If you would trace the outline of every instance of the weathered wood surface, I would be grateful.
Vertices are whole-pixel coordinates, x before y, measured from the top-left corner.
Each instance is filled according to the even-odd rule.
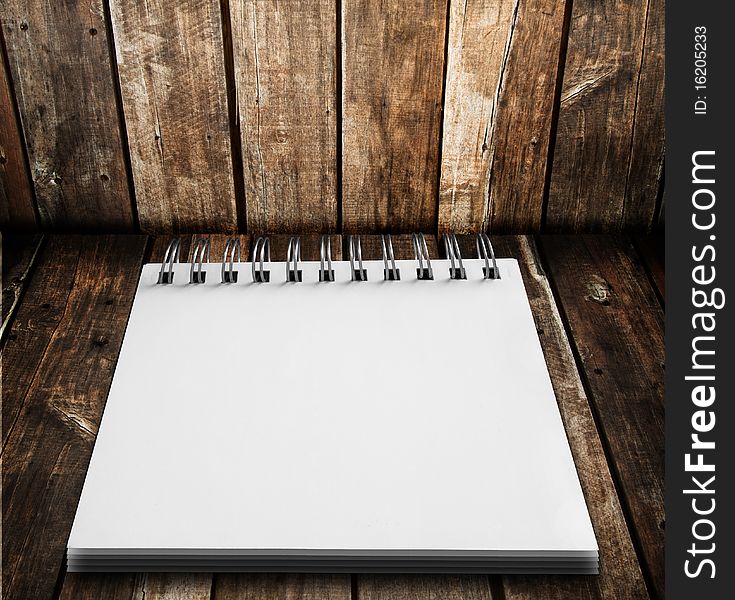
[[[247,0],[230,0],[234,63],[245,182],[248,232],[252,233],[273,232],[331,232],[336,230],[338,219],[337,192],[337,120],[339,100],[336,93],[336,38],[337,6],[335,0],[294,0],[284,3],[273,0],[254,2]]]
[[[629,239],[604,236],[545,236],[540,242],[560,304],[561,313],[566,320],[589,393],[589,399],[601,429],[601,434],[609,456],[610,466],[618,482],[623,506],[632,525],[642,564],[654,597],[664,598],[664,506],[663,502],[664,440],[663,372],[664,366],[663,310]]]
[[[661,308],[629,243],[616,237],[542,238],[543,257],[550,270],[547,280],[530,238],[494,238],[498,255],[518,258],[550,373],[600,546],[602,571],[599,577],[380,576],[176,574],[67,575],[58,580],[61,559],[126,322],[146,244],[142,238],[71,238],[51,236],[40,252],[3,353],[3,410],[9,396],[18,398],[3,455],[4,483],[4,583],[10,597],[49,598],[57,586],[63,598],[291,598],[508,598],[644,598],[646,590],[603,451],[604,445],[642,556],[654,597],[660,597],[661,550],[650,543],[661,531],[651,532],[647,519],[657,528],[655,492],[663,484],[656,460],[662,452],[660,378],[653,365],[663,349]],[[302,236],[302,259],[318,259],[319,236]],[[379,236],[361,236],[365,258],[381,257]],[[393,236],[397,258],[412,258],[411,236]],[[163,236],[148,244],[150,260],[159,260],[170,238]],[[284,259],[289,236],[273,236],[273,260]],[[219,261],[227,235],[211,236],[213,261]],[[182,256],[189,256],[198,234],[182,238]],[[474,257],[474,238],[462,237],[463,254]],[[575,364],[575,352],[588,390],[592,411]],[[340,258],[339,236],[333,236],[333,258]],[[427,239],[431,255],[438,258],[436,239]],[[243,235],[243,261],[253,239]],[[550,291],[554,286],[561,303],[558,309]],[[655,500],[647,506],[640,497]],[[567,339],[564,320],[572,337]]]
[[[563,66],[559,64],[560,53],[566,43],[567,10],[572,1],[543,0],[534,2],[519,2],[491,135],[490,156],[489,214],[485,216],[486,225],[492,232],[513,233],[538,232],[541,226],[550,144],[554,143],[552,136],[552,122],[557,100],[558,77]]]
[[[454,0],[449,3],[449,18],[440,182],[439,187],[439,232],[467,233],[487,229],[490,170],[495,142],[493,133],[501,86],[503,82],[510,46],[516,23],[515,12],[518,5],[517,0]]]
[[[19,236],[15,235],[0,237],[2,244],[2,251],[0,255],[0,260],[2,268],[2,299],[0,329],[0,349],[5,338],[6,331],[26,289],[34,263],[43,241],[42,236],[37,234],[30,234]]]
[[[37,204],[42,226],[58,229],[130,231],[134,229],[132,203],[124,160],[123,143],[116,99],[114,77],[102,0],[85,2],[49,2],[45,0],[7,0],[3,3],[2,28],[17,103],[21,117]]]
[[[398,3],[387,9],[381,0],[342,0],[343,74],[343,122],[342,213],[343,233],[411,232],[416,231],[433,232],[437,224],[437,193],[447,4],[446,0],[424,0]]]
[[[140,227],[144,232],[197,231],[229,232],[238,229],[228,111],[222,20],[219,0],[195,0],[184,3],[151,0],[142,3],[131,0],[109,0],[121,92],[125,116]]]
[[[8,72],[3,44],[0,42],[0,227],[9,227],[15,230],[32,230],[36,229],[35,202],[28,170],[22,134],[11,88],[11,82]]]
[[[626,180],[622,227],[626,230],[648,230],[656,225],[659,216],[655,212],[660,183],[663,176],[665,125],[664,119],[665,65],[665,0],[648,0],[646,12],[646,28],[642,58],[636,86],[636,106],[634,118],[630,155]]]
[[[44,248],[24,301],[16,317],[13,330],[18,329],[18,340],[8,340],[3,355],[3,399],[19,397],[17,415],[2,453],[3,481],[3,587],[7,598],[52,598],[63,560],[66,543],[92,448],[94,438],[106,399],[132,301],[145,246],[145,239],[137,236],[112,237],[56,237]],[[16,362],[9,362],[7,352],[24,338],[32,338],[40,334],[43,343],[25,341],[35,349],[35,353],[25,357],[28,376],[20,385],[5,372]],[[35,326],[38,321],[43,325],[38,333]],[[63,256],[70,264],[57,262]]]
[[[657,187],[658,178],[651,173],[659,168],[662,154],[663,133],[660,128],[662,104],[660,94],[663,84],[662,35],[663,1],[633,0],[622,3],[599,2],[594,0],[575,0],[573,4],[546,216],[548,231],[601,231],[614,230],[645,215],[646,223],[638,223],[646,228],[650,227],[657,196],[645,190]],[[629,182],[629,174],[648,172],[649,182]]]
[[[634,237],[634,245],[650,277],[659,298],[663,306],[665,299],[665,258],[664,237],[663,233],[659,233],[645,236],[639,235]]]

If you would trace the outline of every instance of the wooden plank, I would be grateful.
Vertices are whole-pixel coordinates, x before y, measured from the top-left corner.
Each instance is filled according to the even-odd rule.
[[[337,189],[336,0],[293,0],[284,5],[276,0],[258,1],[230,0],[233,37],[233,50],[246,188],[247,225],[250,232],[327,232],[336,230],[338,218]]]
[[[508,60],[509,43],[513,35],[518,4],[517,0],[450,0],[449,5],[449,16],[446,81],[439,192],[439,232],[469,233],[487,229],[490,168],[494,142],[492,134],[500,90]]]
[[[540,241],[589,392],[590,398],[621,494],[621,500],[632,526],[644,570],[654,597],[663,598],[664,578],[664,540],[663,469],[664,437],[663,374],[664,366],[663,311],[629,240],[625,238],[602,236],[546,236]]]
[[[213,600],[335,600],[350,600],[350,575],[274,574],[216,574],[215,579],[215,592]]]
[[[6,61],[4,46],[0,40],[0,227],[21,230],[36,230],[35,204],[31,181],[29,175],[22,133],[19,128],[19,122]]]
[[[410,232],[415,231],[433,232],[437,226],[437,193],[443,73],[447,10],[447,0],[425,0],[397,3],[387,11],[382,0],[342,0],[343,61],[344,73],[342,106],[343,118],[342,220],[344,233]]]
[[[575,463],[597,538],[600,554],[600,573],[598,577],[569,576],[503,576],[504,596],[506,600],[597,598],[648,598],[647,591],[594,420],[565,330],[546,275],[541,265],[532,237],[493,237],[494,246],[498,255],[516,258],[519,262],[530,304]]]
[[[357,592],[356,596],[361,600],[378,600],[394,598],[404,600],[429,598],[459,600],[489,600],[492,596],[488,576],[454,576],[446,575],[426,576],[404,575],[371,575],[361,574],[354,577]],[[376,235],[361,235],[361,242],[364,260],[378,260],[382,258],[381,236]],[[411,235],[392,235],[392,242],[396,259],[414,259]],[[427,235],[426,240],[430,257],[434,259],[440,257],[436,237]]]
[[[12,235],[6,234],[1,236],[2,246],[1,260],[2,272],[2,304],[1,309],[2,317],[0,327],[0,348],[5,338],[5,333],[11,322],[27,286],[34,264],[43,241],[42,236],[29,234],[25,235]]]
[[[35,275],[30,278],[23,299],[8,330],[2,354],[3,369],[2,376],[2,443],[4,448],[24,402],[40,361],[59,326],[72,289],[80,251],[80,241],[58,237],[50,239],[40,251],[36,260]]]
[[[15,93],[22,123],[41,224],[49,228],[121,231],[133,231],[133,213],[125,165],[103,0],[84,2],[50,2],[46,0],[7,0],[4,4],[2,26]]]
[[[651,235],[634,236],[634,245],[648,273],[654,288],[663,306],[665,299],[665,260],[664,235],[663,232]]]
[[[619,229],[622,223],[626,193],[626,182],[631,161],[631,150],[636,119],[645,119],[651,107],[636,107],[638,78],[642,68],[648,0],[632,0],[622,3],[599,2],[594,0],[575,0],[573,4],[546,216],[547,231],[602,231]],[[639,200],[655,203],[655,196]]]
[[[549,148],[557,86],[561,47],[566,35],[567,8],[572,1],[543,0],[535,2],[519,2],[517,16],[491,136],[489,210],[486,226],[494,232],[517,233],[538,231],[541,225]]]
[[[66,573],[58,600],[129,600],[134,597],[136,578],[135,574],[126,573],[94,574]]]
[[[236,231],[237,222],[229,123],[222,23],[219,0],[197,0],[181,3],[152,0],[143,3],[130,0],[110,0],[110,9],[140,225],[143,231],[160,233],[175,231]]]
[[[394,599],[407,600],[487,600],[492,598],[487,576],[415,575],[357,575],[357,597],[361,600],[390,600]]]
[[[636,107],[633,124],[632,142],[627,174],[622,227],[626,230],[649,230],[657,224],[656,203],[663,176],[665,124],[664,120],[665,76],[665,0],[649,0],[646,15],[646,25],[643,52],[637,85]]]
[[[326,598],[333,600],[349,600],[351,596],[351,584],[349,575],[306,574],[215,574],[213,600],[314,600]],[[320,236],[315,234],[306,234],[301,236],[302,250],[302,259],[311,261],[320,259]],[[271,252],[273,261],[282,261],[286,259],[289,235],[271,235]],[[332,235],[331,239],[333,260],[341,260],[342,256],[340,235]]]
[[[27,323],[44,318],[48,311],[58,314],[57,326],[40,354],[16,421],[3,452],[3,577],[6,596],[21,598],[48,598],[52,596],[63,561],[65,548],[99,422],[106,399],[136,287],[146,240],[140,236],[53,238],[45,252],[31,283],[39,282],[47,300],[40,305],[25,300],[16,319]],[[57,287],[49,284],[64,267],[57,260],[64,253],[74,258],[75,266],[60,283],[61,296]],[[6,380],[5,385],[14,386],[13,380]]]

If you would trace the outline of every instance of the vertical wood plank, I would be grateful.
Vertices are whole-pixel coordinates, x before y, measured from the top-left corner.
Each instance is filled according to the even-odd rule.
[[[146,232],[236,231],[237,222],[229,123],[222,23],[219,0],[193,0],[183,3],[154,0],[139,2],[132,0],[110,0],[111,16],[140,226]]]
[[[394,3],[388,9],[381,0],[342,0],[342,15],[344,80],[343,85],[343,133],[342,212],[344,233],[410,232],[415,231],[434,232],[437,226],[437,197],[443,72],[447,11],[447,0],[424,0]]]
[[[22,135],[18,127],[18,121],[7,68],[4,47],[0,38],[0,227],[27,231],[36,229],[35,203],[30,179],[28,175],[25,151]]]
[[[364,600],[490,600],[492,597],[487,576],[417,575],[357,575],[358,599]]]
[[[35,359],[19,413],[3,450],[3,577],[6,596],[16,598],[51,598],[64,560],[65,548],[102,411],[104,407],[136,287],[146,241],[138,236],[55,238],[55,252],[46,251],[33,276],[42,285],[41,305],[24,301],[16,319],[22,322],[31,322],[49,313],[57,314],[57,325]],[[76,257],[59,286],[47,285],[60,269],[56,259],[63,253]],[[16,394],[14,379],[3,380],[4,393]]]
[[[212,600],[351,600],[350,575],[274,574],[217,574],[215,578],[215,592]]]
[[[497,107],[497,102],[508,58],[509,43],[515,22],[517,0],[451,0],[449,18],[440,182],[439,187],[439,232],[469,233],[486,229],[488,214],[488,191],[493,140],[491,132]]]
[[[561,47],[564,41],[568,2],[556,0],[539,0],[532,2],[520,2],[501,88],[491,136],[489,204],[488,228],[495,232],[514,233],[537,232],[541,225],[549,148],[557,85]]]
[[[649,231],[657,222],[656,203],[663,174],[665,125],[664,119],[665,53],[665,0],[649,0],[646,18],[646,26],[642,59],[637,86],[636,109],[633,124],[633,135],[627,175],[623,220],[623,229]]]
[[[544,236],[540,242],[575,348],[601,430],[621,492],[621,500],[629,516],[640,549],[642,566],[649,579],[654,597],[664,598],[664,518],[663,487],[664,421],[663,388],[664,351],[663,311],[628,238],[599,236]]]
[[[233,52],[242,144],[248,230],[252,233],[275,232],[335,232],[337,225],[337,189],[336,0],[294,0],[284,3],[277,0],[230,0],[233,40]]]
[[[43,242],[43,235],[10,235],[6,234],[0,237],[2,248],[0,259],[2,274],[2,292],[0,330],[0,349],[5,338],[6,329],[10,326],[16,311],[29,283],[31,273]]]
[[[592,0],[575,0],[573,4],[546,217],[548,231],[606,231],[619,229],[623,222],[627,180],[632,156],[631,151],[636,120],[645,119],[661,105],[637,106],[637,83],[643,68],[644,45],[649,0],[627,0],[615,3]],[[638,202],[655,204],[656,198],[654,194],[646,198],[639,197]],[[631,182],[631,190],[639,190],[644,181]]]
[[[58,229],[132,231],[134,226],[131,200],[125,166],[107,29],[102,0],[85,2],[50,2],[46,0],[7,0],[4,4],[2,26],[17,102],[23,126],[40,219],[44,226]]]

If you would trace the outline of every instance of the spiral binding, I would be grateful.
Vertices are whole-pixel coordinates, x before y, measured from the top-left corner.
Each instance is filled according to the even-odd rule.
[[[222,283],[237,283],[238,279],[238,271],[234,269],[234,262],[240,263],[241,259],[241,246],[239,238],[234,237],[229,239],[228,240],[224,250],[221,268],[221,279]]]
[[[390,234],[386,234],[381,237],[384,268],[384,280],[389,281],[396,281],[400,280],[400,271],[395,262],[392,240]]]
[[[189,284],[203,284],[206,280],[206,271],[202,271],[203,263],[204,261],[209,262],[210,254],[210,248],[211,244],[209,238],[203,238],[198,240],[194,248],[190,270],[190,275]]]
[[[286,274],[286,282],[302,282],[302,271],[298,268],[301,257],[301,245],[300,236],[292,236],[289,241],[287,253]]]
[[[265,265],[271,262],[271,241],[266,235],[256,238],[253,247],[252,280],[257,283],[266,283],[270,281],[270,271]],[[192,253],[189,280],[189,284],[202,284],[206,282],[207,271],[202,266],[210,261],[211,242],[208,237],[197,240]],[[241,246],[239,238],[235,236],[228,239],[223,254],[221,266],[221,283],[238,283],[238,271],[234,266],[241,263]],[[481,233],[476,236],[477,255],[484,263],[482,270],[484,279],[500,279],[501,275],[491,241],[487,234]],[[434,280],[434,274],[424,233],[416,233],[411,236],[417,268],[417,280]],[[443,239],[449,266],[450,279],[467,280],[467,275],[456,234],[444,234]],[[289,240],[286,263],[285,282],[297,283],[303,281],[303,271],[300,267],[301,259],[301,236],[292,236]],[[359,235],[349,235],[348,240],[351,281],[368,281],[368,272],[363,262],[361,239]],[[174,264],[180,260],[181,238],[172,238],[166,249],[157,280],[157,284],[172,284],[174,277]],[[383,234],[381,239],[384,281],[400,281],[401,275],[395,257],[391,234]],[[320,241],[320,267],[318,273],[320,282],[335,282],[335,274],[332,262],[330,235],[322,235]]]
[[[359,235],[350,235],[348,239],[349,251],[349,256],[351,267],[351,281],[368,281],[367,271],[363,266],[361,241]],[[355,260],[358,264],[358,268],[355,270]]]
[[[173,238],[169,243],[165,252],[158,278],[157,284],[172,284],[174,276],[173,267],[174,263],[179,261],[181,238]]]
[[[487,279],[500,279],[500,273],[498,268],[494,251],[488,235],[484,233],[477,234],[476,242],[477,246],[478,258],[484,259],[485,265],[483,268],[484,278]],[[492,262],[492,267],[490,266],[490,262]]]
[[[319,282],[331,282],[335,281],[334,269],[332,269],[331,246],[331,237],[328,235],[322,235],[320,242],[320,259]],[[326,270],[325,267],[325,262],[326,264]]]
[[[412,236],[415,260],[418,260],[417,277],[420,280],[434,280],[433,271],[430,260],[427,244],[423,233],[414,233]],[[424,267],[424,261],[426,261],[426,267]]]
[[[253,281],[260,283],[266,283],[270,281],[270,271],[264,269],[264,262],[270,263],[270,241],[268,237],[258,237],[255,242],[253,249],[252,276]]]
[[[450,268],[449,273],[451,279],[457,279],[466,280],[466,272],[464,267],[458,242],[455,234],[445,234],[443,237],[447,257],[450,261]]]

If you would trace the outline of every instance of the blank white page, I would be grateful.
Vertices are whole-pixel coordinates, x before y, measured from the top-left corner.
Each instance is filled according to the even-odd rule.
[[[516,260],[498,260],[502,280],[482,280],[482,261],[465,259],[468,281],[449,280],[447,261],[433,261],[435,281],[416,281],[416,262],[398,260],[402,281],[383,282],[383,262],[366,262],[370,280],[351,283],[349,262],[333,263],[337,282],[318,283],[318,263],[302,262],[303,283],[285,283],[285,263],[270,263],[272,283],[252,283],[249,263],[240,264],[238,284],[221,284],[218,264],[205,265],[207,282],[189,285],[189,264],[177,264],[172,285],[156,285],[160,263],[144,267],[70,538],[70,552],[123,550],[150,554],[175,550],[184,553],[375,554],[525,556],[596,556],[596,543]]]

